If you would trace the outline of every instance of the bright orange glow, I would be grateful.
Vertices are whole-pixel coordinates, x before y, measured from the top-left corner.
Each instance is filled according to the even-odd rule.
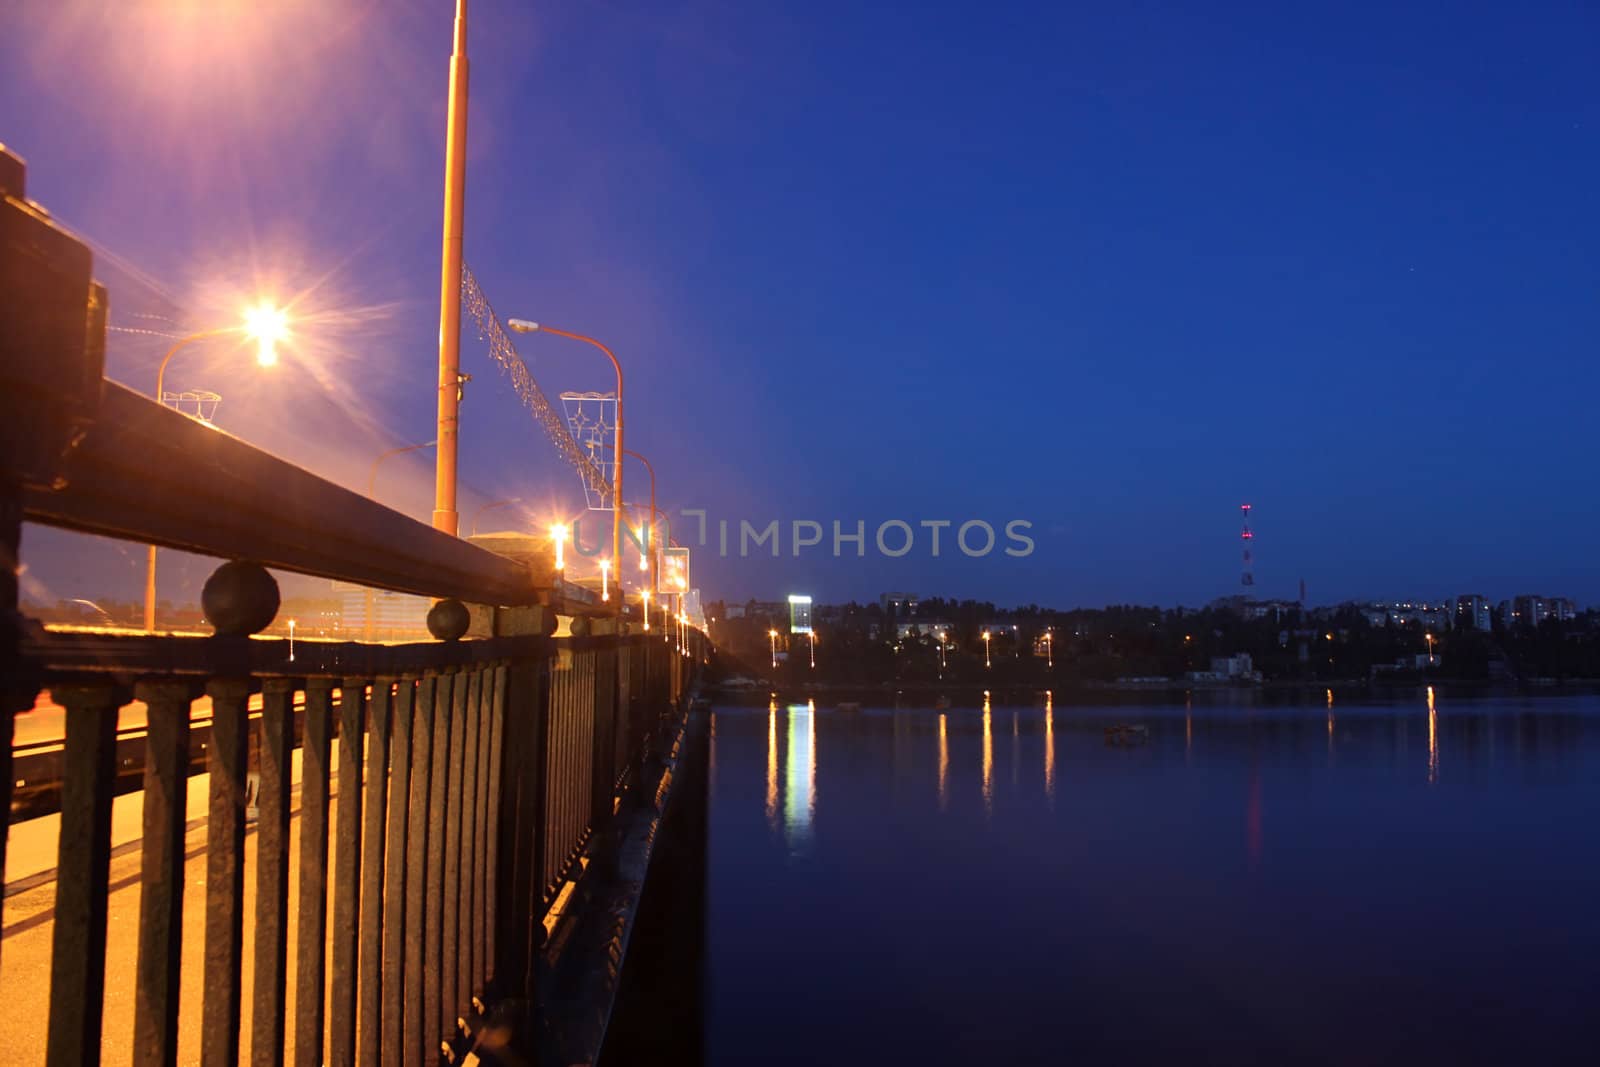
[[[550,532],[554,545],[554,564],[556,571],[564,570],[564,546],[568,532],[567,525],[558,523],[551,526]]]
[[[766,805],[765,812],[770,826],[775,828],[778,809],[778,749],[776,715],[777,711],[777,704],[775,698],[769,702],[768,756],[766,788]]]
[[[982,777],[982,788],[986,812],[992,813],[994,795],[993,778],[993,740],[991,706],[989,696],[986,691],[984,700],[982,721],[983,729]]]
[[[1437,715],[1433,686],[1428,686],[1427,691],[1428,719],[1428,745],[1429,749],[1428,780],[1429,784],[1437,784],[1439,777],[1440,764],[1437,733]]]
[[[264,367],[270,367],[278,362],[277,344],[288,338],[287,318],[285,312],[266,303],[262,303],[245,310],[244,316],[244,329],[247,335],[258,343],[257,362]]]
[[[1044,744],[1045,748],[1044,765],[1046,796],[1053,800],[1055,792],[1055,746],[1053,730],[1053,700],[1051,694],[1047,692],[1047,699],[1045,711],[1045,731]]]
[[[946,810],[948,805],[947,780],[948,776],[949,754],[946,714],[941,712],[939,716],[939,749],[938,772],[938,797],[941,810]]]

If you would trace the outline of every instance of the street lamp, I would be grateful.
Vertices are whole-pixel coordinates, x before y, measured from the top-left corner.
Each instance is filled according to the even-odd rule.
[[[1047,664],[1049,668],[1053,669],[1053,631],[1048,628],[1045,632],[1044,637],[1047,648]]]
[[[613,510],[613,559],[621,561],[621,532],[623,501],[624,417],[623,392],[623,373],[617,358],[610,348],[594,338],[526,320],[511,319],[506,323],[512,330],[521,333],[543,332],[586,343],[602,351],[613,365],[616,379],[616,420],[614,450],[612,498]]]
[[[946,632],[942,631],[937,631],[937,635],[939,644],[940,664],[940,679],[946,666]]]
[[[550,533],[553,541],[554,551],[554,569],[559,572],[564,571],[564,547],[568,531],[567,526],[561,522],[550,526]]]
[[[1428,659],[1430,669],[1434,664],[1434,649],[1435,637],[1431,633],[1425,633],[1425,638],[1428,648]]]
[[[159,404],[165,404],[164,378],[168,365],[179,350],[190,344],[204,339],[231,334],[241,334],[257,342],[257,361],[260,366],[269,367],[277,363],[276,345],[288,337],[288,322],[284,312],[265,302],[244,310],[242,324],[199,331],[179,339],[169,348],[158,367],[155,396]],[[157,548],[152,545],[147,548],[147,567],[144,612],[144,628],[148,633],[155,630]]]
[[[647,587],[640,590],[641,602],[641,612],[643,620],[643,628],[644,632],[648,632],[650,628],[649,619],[649,605],[650,591]],[[619,587],[619,605],[624,599]]]
[[[777,667],[776,652],[776,642],[778,634],[774,628],[769,631],[769,639],[771,651],[771,664],[774,671]]]
[[[610,559],[602,559],[599,564],[602,576],[602,602],[609,602],[609,585]]]
[[[981,633],[985,646],[986,670],[992,666],[990,654],[990,649],[991,633],[986,629]]]
[[[815,631],[809,631],[810,645],[810,669],[814,670],[816,665],[815,658]]]

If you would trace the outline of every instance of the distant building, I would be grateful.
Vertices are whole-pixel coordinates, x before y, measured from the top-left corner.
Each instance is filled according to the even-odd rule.
[[[1515,626],[1537,628],[1549,615],[1549,606],[1545,597],[1535,594],[1523,594],[1515,597],[1512,602],[1512,617]]]
[[[1452,612],[1450,606],[1417,601],[1401,602],[1374,602],[1359,608],[1370,626],[1379,627],[1390,625],[1401,626],[1416,623],[1428,630],[1441,631],[1450,628]]]
[[[1214,610],[1223,610],[1232,611],[1244,620],[1255,620],[1269,618],[1277,622],[1283,621],[1288,614],[1301,608],[1299,601],[1283,600],[1258,600],[1248,597],[1235,595],[1215,599],[1209,606]]]
[[[1573,621],[1577,614],[1576,605],[1566,597],[1546,597],[1536,594],[1523,594],[1502,605],[1507,628],[1522,627],[1536,628],[1548,619],[1559,621]]]
[[[802,634],[812,633],[812,598],[808,595],[790,595],[788,600],[790,619],[789,629],[791,633]]]
[[[1455,622],[1458,627],[1475,629],[1486,632],[1491,629],[1491,620],[1490,607],[1486,598],[1479,594],[1462,594],[1456,599]]]
[[[919,603],[919,595],[901,592],[887,592],[881,594],[879,600],[880,606],[886,614],[892,612],[897,615],[915,616]]]
[[[1259,682],[1262,678],[1261,673],[1254,668],[1252,657],[1246,652],[1226,657],[1212,657],[1209,671],[1193,671],[1188,673],[1187,678],[1191,681],[1216,681]]]
[[[338,580],[332,585],[340,600],[340,622],[346,634],[360,636],[370,632],[376,639],[391,639],[399,637],[418,637],[427,634],[426,617],[432,605],[432,599],[384,590],[374,590]]]
[[[948,621],[934,619],[899,621],[896,626],[898,638],[903,639],[916,635],[925,636],[937,641],[941,632],[949,640],[952,626]]]

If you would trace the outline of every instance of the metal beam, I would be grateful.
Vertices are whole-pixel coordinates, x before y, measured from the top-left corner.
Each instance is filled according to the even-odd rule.
[[[108,380],[96,421],[65,464],[65,489],[26,488],[23,494],[26,521],[225,558],[254,560],[268,567],[414,594],[509,606],[537,603],[538,597],[529,568],[437,530]]]

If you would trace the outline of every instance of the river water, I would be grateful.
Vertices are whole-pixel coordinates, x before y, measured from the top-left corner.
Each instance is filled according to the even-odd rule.
[[[1461,699],[1427,694],[1382,704],[1319,696],[1291,707],[1214,703],[1080,707],[1038,700],[1030,705],[846,712],[800,704],[717,708],[713,722],[706,989],[708,1058],[713,1064],[1262,1063],[1600,1063],[1600,697]],[[1146,724],[1148,743],[1109,746],[1105,726]]]

